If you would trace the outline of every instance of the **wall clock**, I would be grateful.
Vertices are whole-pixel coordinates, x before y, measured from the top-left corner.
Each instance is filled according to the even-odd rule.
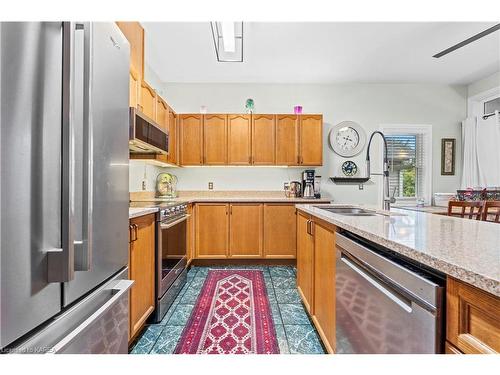
[[[343,157],[351,157],[360,153],[364,148],[366,141],[366,134],[363,128],[358,124],[352,121],[344,121],[331,128],[329,135],[329,143],[334,152]]]
[[[358,168],[356,164],[352,161],[348,160],[343,163],[341,169],[342,167],[342,171],[345,176],[352,177],[356,175],[357,174]]]

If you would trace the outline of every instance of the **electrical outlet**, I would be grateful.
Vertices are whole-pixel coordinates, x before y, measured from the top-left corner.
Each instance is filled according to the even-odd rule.
[[[208,188],[209,190],[213,190],[213,182],[209,182],[208,184]]]
[[[146,189],[146,182],[144,179],[142,182],[142,190],[145,191]]]
[[[363,190],[364,189],[364,185],[363,184],[359,184],[359,190]]]

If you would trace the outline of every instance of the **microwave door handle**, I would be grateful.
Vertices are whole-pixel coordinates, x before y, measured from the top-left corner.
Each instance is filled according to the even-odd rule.
[[[347,258],[342,253],[341,261],[346,265],[354,272],[362,277],[379,291],[394,302],[401,308],[407,312],[412,314],[412,309],[411,304],[405,301],[393,292],[386,288],[381,284],[367,272],[359,267],[353,263]]]
[[[190,214],[186,214],[181,218],[170,223],[166,224],[160,224],[160,229],[168,229],[186,220],[191,216]]]
[[[63,52],[62,67],[62,180],[61,213],[61,247],[47,250],[47,279],[49,283],[56,282],[66,282],[74,279],[74,223],[75,219],[74,206],[74,175],[75,171],[74,126],[73,112],[74,112],[74,45],[74,24],[70,22],[62,22],[62,48]]]
[[[93,146],[92,121],[91,116],[92,110],[91,91],[92,81],[91,83],[92,72],[90,39],[90,25],[87,21],[86,23],[76,23],[75,28],[75,32],[82,33],[83,39],[83,64],[82,105],[83,109],[81,122],[82,126],[83,142],[82,165],[83,166],[82,206],[81,232],[82,236],[81,240],[75,242],[75,271],[90,271],[92,262],[92,225],[93,203]]]

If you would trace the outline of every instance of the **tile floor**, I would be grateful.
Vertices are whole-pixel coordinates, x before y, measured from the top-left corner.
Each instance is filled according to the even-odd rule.
[[[281,354],[321,354],[325,353],[317,333],[301,303],[296,287],[296,268],[288,266],[225,266],[215,268],[261,269],[264,273],[265,281],[270,302]],[[209,267],[192,267],[188,273],[188,281],[161,322],[157,324],[147,325],[136,341],[132,345],[130,354],[172,354],[193,309],[202,286],[208,273]]]

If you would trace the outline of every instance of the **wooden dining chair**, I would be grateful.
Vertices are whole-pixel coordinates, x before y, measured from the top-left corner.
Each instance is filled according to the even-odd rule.
[[[500,201],[485,201],[483,208],[482,220],[485,221],[500,223]]]
[[[448,210],[447,215],[450,216],[465,218],[479,220],[481,220],[482,216],[483,208],[483,201],[449,201],[448,206]],[[453,209],[457,207],[457,210]]]

